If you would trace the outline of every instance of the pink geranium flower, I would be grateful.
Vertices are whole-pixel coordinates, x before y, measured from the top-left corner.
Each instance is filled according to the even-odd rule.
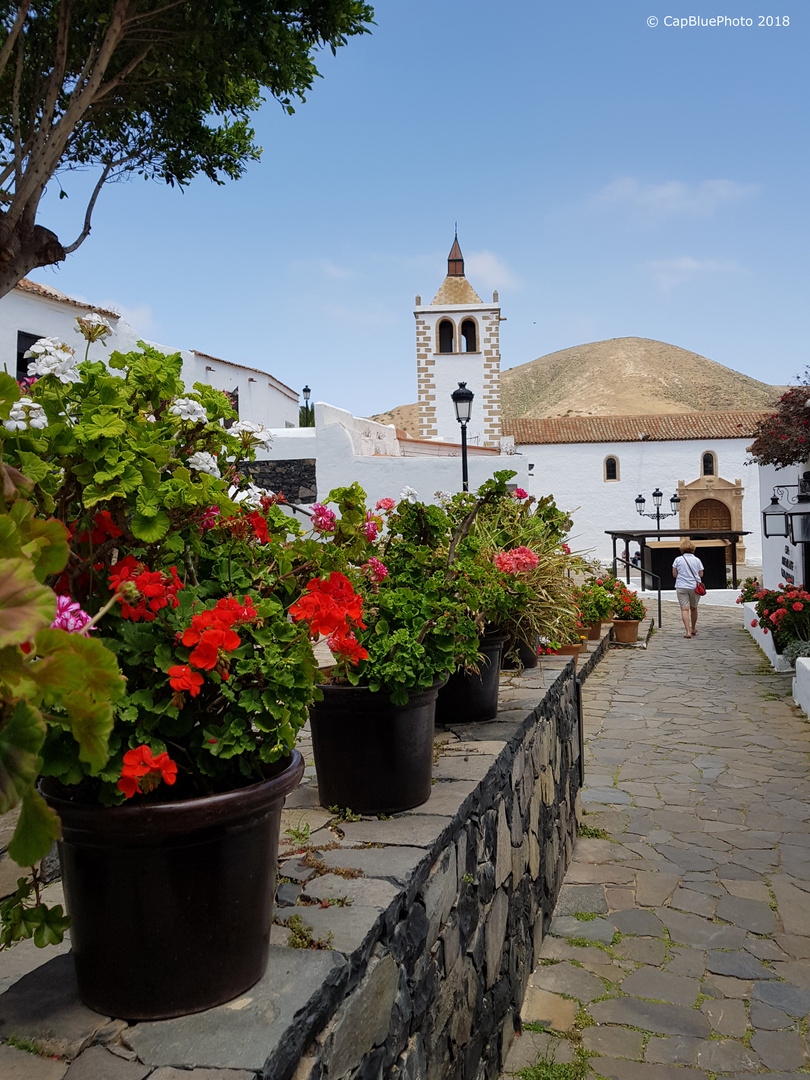
[[[51,629],[62,629],[70,632],[81,633],[86,637],[90,631],[84,629],[91,620],[91,616],[83,610],[78,602],[74,602],[69,595],[57,595],[57,612],[55,620],[51,625]]]

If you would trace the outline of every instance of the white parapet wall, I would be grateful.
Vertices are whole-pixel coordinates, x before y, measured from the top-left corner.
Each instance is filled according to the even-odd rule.
[[[743,604],[744,616],[744,625],[757,644],[765,654],[775,671],[780,672],[790,672],[794,670],[793,666],[780,654],[776,650],[772,634],[759,626],[756,610],[756,605],[752,602]],[[755,621],[758,625],[752,626]]]
[[[792,685],[792,695],[794,700],[805,713],[810,715],[810,658],[798,657],[796,663],[795,674]]]

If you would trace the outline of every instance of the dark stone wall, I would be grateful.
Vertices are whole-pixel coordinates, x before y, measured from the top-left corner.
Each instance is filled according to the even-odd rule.
[[[277,493],[282,492],[288,501],[301,504],[310,504],[315,502],[317,497],[316,458],[270,461],[257,461],[242,464],[241,471],[252,478],[256,484]]]

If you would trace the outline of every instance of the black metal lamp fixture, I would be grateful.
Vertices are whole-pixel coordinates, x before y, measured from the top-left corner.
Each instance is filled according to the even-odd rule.
[[[810,544],[810,472],[805,472],[799,480],[799,493],[796,502],[791,509],[787,511],[786,515],[789,539],[792,544]]]
[[[303,388],[302,393],[304,400],[304,410],[305,426],[309,426],[309,421],[310,417],[309,410],[309,404],[311,393],[311,389],[307,384]]]
[[[770,504],[762,511],[763,533],[766,538],[773,537],[787,537],[788,533],[787,518],[787,511],[780,503],[776,495],[772,495]]]
[[[466,382],[459,382],[458,387],[451,395],[455,410],[457,421],[461,424],[462,442],[462,481],[463,491],[468,491],[467,451],[466,428],[471,416],[472,404],[474,393],[467,387]]]
[[[670,499],[671,513],[661,513],[661,507],[663,499],[663,494],[657,486],[652,495],[655,511],[651,513],[645,513],[644,508],[646,504],[646,500],[643,495],[639,494],[635,500],[636,509],[639,515],[656,519],[657,527],[660,531],[660,519],[679,514],[679,504],[681,500],[677,494],[673,494]]]

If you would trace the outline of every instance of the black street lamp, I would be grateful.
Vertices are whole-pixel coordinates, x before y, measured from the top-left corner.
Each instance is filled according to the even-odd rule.
[[[680,499],[677,494],[673,494],[670,499],[671,509],[671,513],[661,513],[661,507],[663,498],[663,494],[660,489],[656,487],[652,494],[655,511],[651,513],[645,513],[644,508],[646,501],[643,495],[639,494],[635,501],[637,511],[640,516],[652,518],[656,520],[656,529],[660,533],[660,522],[662,518],[678,515]]]
[[[310,419],[309,404],[311,393],[311,388],[307,385],[305,385],[302,392],[304,400],[304,426],[310,426]]]
[[[474,393],[467,388],[466,382],[459,382],[458,388],[451,395],[454,405],[457,420],[461,424],[462,440],[462,475],[463,491],[468,492],[467,446],[466,433],[466,426],[470,419]]]

